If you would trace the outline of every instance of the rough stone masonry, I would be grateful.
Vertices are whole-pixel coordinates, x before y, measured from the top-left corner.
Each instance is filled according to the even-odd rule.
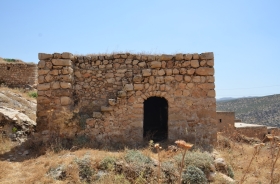
[[[37,84],[37,66],[36,64],[18,63],[0,63],[0,84],[2,83],[8,86],[13,87],[22,87],[28,85],[32,86],[33,85]]]
[[[38,74],[37,130],[42,133],[44,140],[48,140],[50,134],[56,132],[59,136],[72,138],[81,136],[86,137],[93,142],[105,144],[121,143],[128,144],[140,143],[144,141],[144,105],[146,100],[155,97],[166,100],[168,105],[165,112],[168,113],[167,120],[167,139],[171,141],[181,139],[203,146],[208,146],[216,143],[216,108],[214,76],[214,57],[212,52],[199,54],[153,55],[144,55],[127,53],[104,55],[74,56],[69,52],[51,54],[39,53]]]

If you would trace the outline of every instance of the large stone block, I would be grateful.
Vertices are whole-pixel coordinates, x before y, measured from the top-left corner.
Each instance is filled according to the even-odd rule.
[[[136,83],[141,83],[143,78],[142,79],[142,75],[135,75],[133,78],[133,82]]]
[[[61,55],[62,58],[65,59],[73,59],[73,57],[74,57],[72,53],[67,52],[63,52]]]
[[[175,56],[171,55],[162,54],[160,57],[160,61],[161,60],[167,61],[170,60]]]
[[[143,84],[134,84],[134,90],[141,90],[145,87],[144,86]]]
[[[202,53],[199,55],[200,59],[214,59],[214,56],[213,52],[205,52],[207,53]]]
[[[191,66],[194,68],[198,68],[199,66],[199,61],[197,60],[191,60]]]
[[[157,76],[155,80],[157,84],[161,84],[165,82],[163,81],[165,81],[163,76],[159,76],[158,78]]]
[[[162,76],[165,75],[165,70],[163,69],[159,70],[158,71],[158,75]]]
[[[50,89],[50,83],[46,83],[44,84],[38,84],[37,89],[37,90],[41,91],[40,90],[44,91]]]
[[[179,61],[184,59],[184,58],[183,54],[179,53],[181,54],[176,54],[175,59]]]
[[[51,84],[51,88],[54,89],[59,89],[60,87],[60,83],[58,82],[52,82]]]
[[[71,98],[69,97],[64,96],[60,98],[61,105],[65,106],[66,105],[70,105],[72,102]]]
[[[159,61],[152,61],[150,65],[150,68],[160,68],[162,63]]]
[[[60,82],[60,84],[61,88],[66,89],[71,89],[72,87],[71,83],[64,82]]]
[[[199,84],[198,87],[204,89],[214,89],[215,88],[215,84],[213,83],[202,83],[204,84]]]
[[[134,87],[133,89],[133,84],[125,84],[124,89],[126,91],[133,91]]]
[[[46,104],[51,102],[51,99],[47,97],[37,97],[37,103],[40,104]]]
[[[201,67],[197,69],[196,69],[195,73],[198,75],[200,75],[204,76],[209,75],[209,76],[214,75],[214,68]]]
[[[213,68],[214,64],[214,60],[208,60],[207,63],[208,66],[212,66]]]
[[[44,76],[38,76],[38,83],[41,84],[45,82]]]
[[[216,90],[209,90],[207,94],[208,97],[213,97],[214,98],[216,94],[215,91]]]
[[[40,60],[38,63],[38,68],[44,68],[46,63],[44,60]]]
[[[145,76],[151,76],[151,69],[143,69],[142,71],[142,75]]]
[[[72,61],[68,59],[52,59],[52,64],[56,66],[71,66],[72,65]]]
[[[38,55],[38,59],[40,60],[44,60],[53,58],[53,55],[52,54],[40,53]]]
[[[46,70],[44,69],[39,69],[38,71],[38,75],[45,75],[49,73],[51,71],[47,69]]]

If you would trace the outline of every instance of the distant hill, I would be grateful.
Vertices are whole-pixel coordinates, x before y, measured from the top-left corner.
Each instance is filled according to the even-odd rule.
[[[217,100],[217,111],[234,111],[236,116],[236,119],[240,119],[244,122],[246,123],[259,124],[270,126],[275,126],[280,127],[280,94],[275,94],[277,95],[273,95],[262,97],[240,98],[228,101],[229,100],[223,101],[221,101]]]
[[[229,97],[226,97],[217,99],[216,98],[217,102],[224,101],[228,101],[235,100],[237,98]]]

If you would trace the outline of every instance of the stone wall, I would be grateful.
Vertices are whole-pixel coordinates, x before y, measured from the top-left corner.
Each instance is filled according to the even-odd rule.
[[[239,133],[244,135],[248,137],[252,137],[259,138],[261,140],[263,140],[264,139],[266,134],[267,134],[267,127],[265,126],[257,126],[259,127],[255,126],[257,127],[238,127],[237,126],[236,131]]]
[[[217,127],[219,132],[231,133],[232,132],[235,130],[234,124],[235,122],[235,112],[229,112],[221,111],[217,111]]]
[[[38,72],[38,94],[37,117],[38,130],[46,136],[50,133],[50,129],[55,129],[62,137],[84,136],[95,142],[104,143],[112,143],[117,142],[134,144],[143,142],[143,126],[144,102],[150,97],[160,97],[166,99],[168,103],[168,140],[184,139],[197,144],[208,146],[216,142],[216,108],[214,74],[214,62],[213,53],[164,55],[152,55],[118,54],[106,55],[74,56],[69,53],[41,54],[39,55]]]
[[[36,64],[16,63],[0,63],[0,83],[3,83],[8,86],[13,87],[21,87],[27,85],[32,85],[37,84],[37,68]]]
[[[280,128],[276,127],[267,127],[268,134],[271,134],[276,136],[280,136]]]

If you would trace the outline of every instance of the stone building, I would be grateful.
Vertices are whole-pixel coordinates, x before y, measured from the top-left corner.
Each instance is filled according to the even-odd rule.
[[[207,147],[216,142],[216,108],[214,74],[214,61],[213,52],[199,54],[153,55],[143,55],[126,53],[106,55],[74,56],[70,53],[59,53],[49,54],[39,53],[38,74],[37,130],[42,133],[46,141],[54,131],[62,137],[76,137],[83,136],[96,143],[111,144],[116,143],[137,144],[150,139],[158,141],[181,139]]]
[[[217,128],[219,132],[230,133],[234,131],[235,129],[235,125],[234,127],[235,121],[235,112],[219,111],[217,111]]]

